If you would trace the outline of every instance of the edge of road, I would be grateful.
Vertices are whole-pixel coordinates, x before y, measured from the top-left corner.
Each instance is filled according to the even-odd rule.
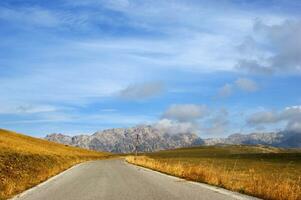
[[[24,196],[41,187],[46,184],[55,180],[61,176],[65,174],[71,170],[80,166],[84,164],[86,164],[90,162],[94,162],[92,161],[88,161],[84,162],[76,164],[69,168],[55,175],[40,183],[39,184],[32,187],[18,194],[17,194],[11,198],[7,199],[10,200],[18,200],[19,198]]]
[[[139,169],[141,169],[150,172],[159,174],[178,181],[182,181],[187,182],[191,184],[197,185],[201,187],[215,192],[229,196],[234,198],[238,200],[262,200],[259,198],[255,197],[244,194],[229,190],[219,187],[203,183],[199,182],[192,181],[181,178],[174,176],[166,174],[165,173],[154,170],[144,167],[129,163],[125,160],[123,161],[128,165],[130,165]]]

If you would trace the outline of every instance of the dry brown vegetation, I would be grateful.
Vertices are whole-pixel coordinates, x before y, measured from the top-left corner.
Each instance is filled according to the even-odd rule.
[[[6,199],[31,187],[40,183],[66,169],[78,163],[89,160],[102,159],[107,157],[111,154],[106,153],[96,152],[58,144],[35,138],[0,129],[0,199]]]
[[[225,188],[231,190],[266,199],[275,200],[281,199],[286,200],[301,200],[301,152],[298,150],[287,150],[268,147],[256,146],[229,146],[227,147],[206,147],[192,148],[164,151],[148,154],[145,156],[129,156],[125,159],[131,163],[149,168],[168,174],[184,178],[190,180],[207,183]]]

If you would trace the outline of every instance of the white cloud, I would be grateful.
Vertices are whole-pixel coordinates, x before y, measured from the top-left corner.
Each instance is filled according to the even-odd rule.
[[[257,86],[256,82],[255,82],[252,80],[245,78],[240,78],[236,80],[235,83],[238,88],[244,91],[251,92],[257,91],[258,90],[258,86]]]
[[[143,63],[144,68],[149,66],[154,69],[179,69],[185,71],[192,71],[200,73],[224,70],[232,71],[235,61],[232,57],[235,50],[235,46],[231,45],[230,39],[223,35],[215,35],[196,31],[188,30],[183,33],[174,33],[165,38],[154,38],[150,39],[146,38],[119,38],[112,40],[93,40],[80,42],[78,45],[83,48],[88,49],[93,52],[113,53],[123,57],[129,62],[135,61],[134,64],[138,61]],[[224,49],[229,47],[228,53],[219,53],[218,49]]]
[[[258,90],[259,88],[256,82],[250,79],[244,78],[239,78],[232,83],[227,83],[218,90],[218,96],[221,97],[227,97],[231,96],[236,89],[238,89],[247,92],[254,92]]]
[[[301,133],[301,121],[289,121],[286,127],[286,130],[296,132]]]
[[[233,89],[233,88],[232,84],[226,83],[225,85],[221,87],[218,91],[218,96],[221,97],[227,97],[231,95],[232,95]]]
[[[204,122],[205,126],[203,126],[202,131],[204,133],[209,136],[222,136],[226,133],[228,132],[229,124],[228,115],[228,111],[225,109],[221,109],[210,118],[208,118],[210,119]]]
[[[19,105],[14,105],[10,104],[9,106],[8,104],[4,107],[0,107],[0,114],[29,114],[42,113],[46,113],[58,111],[58,110],[63,109],[63,108],[50,105],[41,105],[37,104],[33,105],[29,104]]]
[[[229,124],[228,115],[229,115],[228,111],[224,108],[216,111],[212,110],[209,113],[209,109],[204,105],[188,104],[182,104],[178,105],[176,104],[170,106],[164,113],[160,121],[153,123],[153,127],[167,133],[174,133],[172,134],[181,133],[189,133],[204,134],[204,136],[221,136],[229,132]]]
[[[270,67],[260,64],[261,63],[266,61],[251,60],[249,59],[241,59],[237,61],[236,67],[239,71],[240,70],[244,71],[248,73],[255,74],[262,74],[269,75],[273,73],[273,69],[270,68]]]
[[[160,82],[149,82],[147,83],[141,83],[130,85],[124,89],[120,91],[119,96],[125,99],[134,100],[138,100],[145,99],[156,96],[160,95],[164,90],[164,84]]]
[[[289,131],[301,131],[300,126],[301,128],[301,106],[289,106],[291,107],[286,107],[285,109],[278,111],[262,111],[254,113],[247,118],[247,123],[251,126],[260,126],[270,124],[275,124],[283,122],[287,124],[286,125],[285,129]]]
[[[181,122],[175,121],[168,119],[162,119],[152,125],[155,129],[157,129],[165,133],[173,134],[186,133],[198,133],[198,128],[196,124],[191,122]]]
[[[277,121],[279,120],[276,112],[270,111],[263,111],[252,114],[247,120],[247,123],[251,125],[256,125],[263,124],[279,122]]]
[[[239,47],[244,47],[244,49],[248,49],[249,53],[244,56],[238,61],[237,68],[243,70],[247,72],[263,74],[278,73],[286,74],[291,73],[301,73],[301,21],[293,20],[287,20],[277,24],[271,24],[273,25],[266,24],[259,20],[257,20],[254,25],[254,37],[252,37],[252,42],[245,42]],[[250,59],[250,51],[253,55]]]
[[[208,110],[206,106],[205,105],[187,104],[173,104],[175,105],[171,105],[163,114],[163,118],[175,120],[183,122],[187,121],[191,121],[199,119],[205,116]]]
[[[154,38],[143,37],[142,40],[130,38],[123,39],[119,38],[109,41],[114,46],[121,49],[124,53],[128,53],[135,58],[159,67],[172,68],[203,73],[221,70],[225,70],[232,71],[237,59],[236,44],[243,39],[243,35],[252,30],[253,20],[259,14],[246,11],[233,12],[236,8],[230,3],[213,1],[204,3],[203,2],[163,1],[148,2],[121,0],[116,1],[90,0],[80,0],[74,1],[68,0],[69,5],[81,6],[102,7],[119,12],[121,16],[114,20],[107,19],[103,22],[109,21],[111,26],[122,27],[126,26],[130,28],[137,29],[150,35],[155,34]],[[92,18],[95,22],[102,22],[102,17],[101,13],[96,13],[92,16],[101,16],[96,19]],[[91,41],[91,43],[100,45],[108,42],[100,41]],[[155,55],[164,55],[159,58]]]
[[[116,125],[124,127],[125,126],[133,126],[140,123],[142,124],[146,124],[154,122],[154,117],[147,115],[142,115],[136,114],[138,115],[117,112],[111,111],[107,111],[99,114],[89,113],[66,112],[66,110],[57,110],[52,112],[44,112],[28,113],[28,115],[23,115],[22,114],[23,118],[16,120],[12,120],[2,121],[3,124],[14,124],[33,123],[31,124],[40,123],[50,122],[57,123],[69,123],[71,122],[75,124],[79,124],[78,127],[84,126],[88,126],[90,125],[99,128],[103,125],[112,125],[115,127]],[[10,113],[13,114],[20,114],[18,113]]]
[[[43,105],[38,106],[36,105],[34,106],[30,105],[26,105],[24,106],[19,106],[15,109],[18,111],[22,113],[35,113],[48,112],[52,112],[57,111],[58,108],[54,107],[55,106]]]
[[[172,104],[162,115],[162,119],[157,122],[152,124],[153,127],[163,132],[172,134],[183,133],[199,133],[200,129],[199,124],[199,120],[203,118],[208,113],[208,109],[207,106],[203,105],[191,104]]]

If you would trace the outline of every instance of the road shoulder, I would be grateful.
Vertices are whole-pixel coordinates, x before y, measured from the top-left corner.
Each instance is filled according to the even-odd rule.
[[[176,181],[184,181],[194,185],[196,185],[205,189],[211,190],[211,191],[219,193],[234,198],[238,200],[261,200],[261,199],[256,197],[250,196],[236,192],[232,191],[222,188],[210,185],[203,183],[191,181],[185,179],[170,175],[157,171],[147,168],[129,163],[124,160],[125,164],[135,167],[135,168],[143,170],[147,172],[155,173],[160,175],[165,176]]]

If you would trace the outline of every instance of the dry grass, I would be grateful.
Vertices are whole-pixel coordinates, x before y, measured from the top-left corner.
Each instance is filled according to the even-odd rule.
[[[156,170],[168,174],[184,178],[190,180],[207,183],[235,191],[266,199],[276,200],[280,199],[287,200],[301,200],[301,153],[294,151],[286,151],[279,149],[256,147],[207,147],[164,151],[136,157],[129,155],[126,159],[128,162]]]
[[[107,153],[96,152],[82,149],[49,142],[44,140],[30,137],[6,130],[0,129],[0,199],[6,199],[31,187],[40,183],[66,169],[78,163],[89,160],[102,159],[111,155]]]

